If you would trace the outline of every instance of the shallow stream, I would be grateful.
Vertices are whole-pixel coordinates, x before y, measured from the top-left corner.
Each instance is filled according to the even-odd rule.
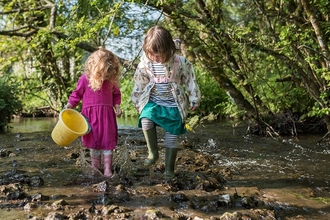
[[[314,219],[322,220],[330,219],[330,171],[329,167],[330,151],[328,143],[317,144],[323,135],[304,135],[297,138],[288,138],[277,139],[245,135],[246,127],[242,124],[234,128],[231,122],[222,122],[204,123],[181,137],[177,161],[175,180],[164,180],[162,174],[164,170],[164,153],[163,130],[158,130],[160,158],[156,165],[149,168],[142,166],[147,153],[142,132],[135,127],[136,119],[119,119],[119,141],[114,164],[116,175],[113,179],[106,179],[97,172],[92,175],[92,170],[88,165],[89,156],[78,140],[66,147],[59,147],[51,140],[50,133],[58,120],[53,118],[46,119],[17,119],[9,133],[0,135],[1,166],[0,175],[3,180],[7,171],[22,173],[27,177],[41,177],[45,183],[36,187],[29,185],[22,190],[32,197],[40,192],[46,199],[35,200],[36,206],[26,207],[31,201],[27,198],[9,199],[5,189],[0,190],[0,219],[57,219],[49,213],[59,212],[64,213],[74,213],[72,219],[103,219],[119,218],[124,219],[157,219],[161,216],[176,219]],[[106,205],[119,206],[110,214],[103,214]],[[64,208],[54,208],[54,201],[65,200],[66,204]],[[102,186],[101,182],[108,184],[105,191],[96,188]],[[74,218],[74,217],[87,210],[89,214]],[[232,198],[227,201],[220,200],[228,195]],[[249,199],[250,203],[244,203],[242,199]],[[232,213],[225,216],[237,216],[224,218],[225,213]],[[157,212],[150,214],[150,210],[157,210]]]

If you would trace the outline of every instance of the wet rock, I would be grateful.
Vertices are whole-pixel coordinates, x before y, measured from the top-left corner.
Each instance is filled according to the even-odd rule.
[[[6,149],[0,149],[0,157],[8,157],[12,152]]]
[[[21,191],[23,190],[23,186],[19,183],[16,183],[12,184],[4,185],[0,186],[0,193],[5,194],[6,194],[13,191]]]
[[[219,195],[218,198],[217,202],[219,206],[230,207],[232,207],[233,206],[231,196],[228,194],[222,194],[224,195]]]
[[[155,220],[163,217],[164,215],[158,210],[146,210],[145,215],[146,218],[151,220]]]
[[[174,194],[170,195],[169,200],[172,201],[179,203],[184,202],[189,200],[188,198],[185,194],[181,193],[177,194]]]
[[[107,205],[111,205],[115,202],[114,201],[113,195],[103,194],[101,195],[100,195],[96,201],[93,203],[98,204]]]
[[[25,199],[19,203],[18,207],[23,207],[31,200],[27,198]]]
[[[192,218],[194,219],[192,220],[205,220],[203,218],[196,216]]]
[[[252,211],[257,218],[260,219],[269,220],[273,220],[277,219],[275,215],[275,211],[274,210],[260,209],[254,209],[256,210],[252,210]],[[295,219],[297,219],[296,217]]]
[[[44,185],[44,181],[43,178],[42,178],[38,176],[35,176],[31,178],[30,183],[29,185],[33,187],[40,187]]]
[[[13,167],[16,169],[20,166],[19,165],[17,161],[16,160],[12,160],[11,162]]]
[[[110,215],[110,214],[115,212],[115,210],[119,210],[119,207],[116,205],[113,205],[109,206],[103,206],[102,211],[101,210],[102,214],[106,215]]]
[[[24,192],[23,191],[23,187],[21,184],[17,183],[16,184],[12,184],[0,186],[0,193],[6,196],[6,201],[14,200],[18,200],[29,199],[30,197],[29,195]]]
[[[116,213],[115,215],[117,219],[130,219],[130,215],[127,213]]]
[[[181,182],[176,178],[172,179],[165,179],[162,183],[163,188],[167,191],[171,191],[175,192],[179,191],[180,188],[179,187],[181,186]]]
[[[68,215],[68,219],[72,220],[76,220],[89,219],[87,215],[85,215],[87,214],[82,211],[84,210],[80,210],[74,213],[71,213]]]
[[[80,153],[70,152],[71,153],[67,154],[67,158],[72,159],[78,159],[80,155],[78,154]]]
[[[11,153],[7,156],[10,157],[15,157],[18,156],[14,153]]]
[[[129,213],[126,212],[131,211],[132,211],[116,205],[112,205],[110,206],[103,206],[99,214],[102,214],[102,216],[106,216],[105,219],[131,219]],[[103,220],[101,217],[100,220]]]
[[[185,214],[178,213],[174,213],[171,217],[173,218],[171,219],[178,220],[184,220],[189,219],[189,216],[183,215]]]
[[[129,177],[124,177],[120,179],[120,184],[121,184],[126,187],[131,187],[133,184],[134,180],[133,180]]]
[[[200,210],[207,213],[208,212],[213,212],[217,210],[218,206],[218,205],[217,201],[213,198],[211,198],[207,196],[195,196],[189,201],[191,201],[193,205],[193,209],[198,210]]]
[[[241,219],[244,220],[252,220],[252,218],[247,214],[242,214],[242,215]]]
[[[16,169],[12,169],[14,170],[9,170],[5,171],[4,175],[0,176],[0,185],[7,185],[13,183],[17,183],[28,184],[30,181],[30,177],[27,176],[19,172],[22,172]],[[12,163],[15,163],[15,161],[12,161]]]
[[[32,202],[31,203],[27,203],[24,207],[24,210],[29,211],[34,208],[37,208],[37,204],[36,204]]]
[[[96,209],[95,204],[92,204],[90,208],[88,210],[89,213],[95,213]]]
[[[50,198],[54,200],[60,199],[68,197],[67,195],[51,195]]]
[[[248,196],[241,198],[240,203],[242,206],[248,209],[257,207],[258,205],[258,200],[257,200],[252,196]]]
[[[208,174],[207,174],[200,172],[196,172],[192,174],[188,173],[185,173],[181,172],[178,177],[178,185],[179,190],[190,190],[195,189],[204,190],[208,192],[210,192],[216,190],[220,190],[224,188],[224,184],[222,178],[219,182],[217,175],[212,173]]]
[[[94,192],[105,192],[109,190],[109,185],[107,181],[104,181],[97,184],[94,184],[92,187]]]
[[[45,201],[49,200],[49,196],[45,196],[40,193],[35,193],[37,194],[33,195],[31,199],[32,199],[32,201],[36,202],[36,201],[40,202],[41,201]]]
[[[28,196],[25,192],[17,191],[12,191],[14,192],[10,192],[6,194],[6,201],[13,200],[19,200],[27,198]]]
[[[188,200],[188,201],[181,202],[177,204],[177,209],[194,209],[194,205],[193,202],[192,202]]]
[[[120,184],[120,186],[119,184],[116,188],[115,194],[116,198],[117,198],[121,201],[125,202],[130,201],[130,197],[129,193],[124,186]]]
[[[68,204],[65,200],[61,199],[63,200],[60,200],[53,202],[51,206],[53,210],[64,210],[64,206],[68,205]]]
[[[242,216],[243,215],[237,212],[229,213],[230,212],[225,212],[221,217],[220,215],[220,220],[238,220],[243,218],[241,218]]]
[[[222,183],[218,181],[215,177],[207,177],[207,179],[200,180],[198,184],[195,188],[195,189],[199,189],[204,190],[208,192],[210,192],[218,189],[222,189],[224,188]]]
[[[219,174],[221,177],[219,178],[223,178],[224,181],[232,176],[232,172],[230,168],[228,167],[226,167],[220,170],[219,169]]]
[[[57,212],[51,212],[43,219],[46,220],[60,220],[67,219],[67,215],[66,217],[63,213]]]
[[[26,216],[26,219],[33,220],[44,220],[44,218],[36,216],[33,216],[29,214]]]
[[[211,201],[203,205],[200,209],[202,211],[206,213],[214,212],[217,211],[218,207],[218,205],[217,201]]]

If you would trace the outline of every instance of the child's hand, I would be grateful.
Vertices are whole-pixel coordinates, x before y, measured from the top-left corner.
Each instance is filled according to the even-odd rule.
[[[120,117],[122,113],[121,109],[116,109],[115,112],[117,117]]]
[[[66,103],[68,104],[64,106],[64,109],[68,109],[66,108],[71,109],[73,108],[73,105],[69,103]]]
[[[190,109],[192,111],[196,110],[198,107],[199,106],[191,106]]]
[[[122,113],[121,109],[120,108],[117,104],[115,107],[115,113],[117,117],[120,117]]]
[[[190,110],[193,111],[197,109],[198,107],[195,102],[192,102],[190,105]]]

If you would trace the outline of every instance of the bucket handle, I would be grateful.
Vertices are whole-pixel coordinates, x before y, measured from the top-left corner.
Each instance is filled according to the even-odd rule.
[[[82,115],[85,119],[87,123],[88,127],[87,133],[86,134],[90,133],[91,129],[92,130],[89,122],[87,117],[83,115]]]
[[[89,133],[90,133],[91,129],[92,130],[89,122],[87,117],[80,113],[84,118],[85,119],[87,123],[88,129],[85,135]],[[62,111],[67,108],[65,106],[64,108],[63,106]],[[79,112],[78,110],[74,109],[71,108],[71,109],[76,111]]]

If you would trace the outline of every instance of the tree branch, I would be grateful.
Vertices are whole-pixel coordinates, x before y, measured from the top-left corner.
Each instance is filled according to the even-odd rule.
[[[316,18],[316,16],[314,12],[312,12],[316,9],[313,7],[311,11],[310,8],[313,6],[311,6],[308,1],[304,0],[301,0],[301,2],[304,7],[304,9],[309,18],[309,20],[313,28],[319,44],[321,50],[326,58],[325,60],[327,68],[330,69],[330,61],[329,63],[330,54],[327,45],[328,45],[326,39],[323,34]]]
[[[28,37],[31,36],[37,33],[37,30],[31,30],[29,29],[32,27],[28,26],[23,26],[23,27],[16,29],[10,30],[6,30],[0,31],[0,35],[9,36]],[[21,32],[19,32],[23,30],[26,29],[30,30],[30,31]]]

